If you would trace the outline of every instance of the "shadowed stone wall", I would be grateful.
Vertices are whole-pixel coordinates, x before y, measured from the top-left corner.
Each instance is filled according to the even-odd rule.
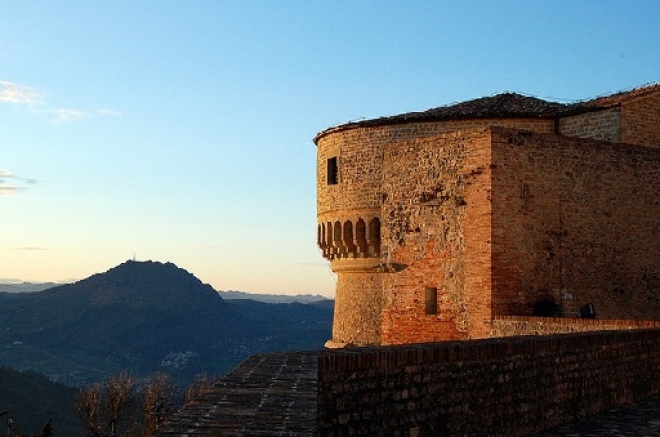
[[[518,337],[389,347],[336,350],[322,354],[319,359],[318,390],[318,432],[320,436],[462,436],[466,435],[525,436],[588,416],[621,405],[635,402],[660,393],[660,329],[651,330],[607,331],[574,334]]]

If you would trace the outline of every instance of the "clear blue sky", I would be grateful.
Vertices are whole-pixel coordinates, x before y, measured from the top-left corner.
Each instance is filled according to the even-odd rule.
[[[315,134],[333,124],[429,108],[509,90],[551,99],[584,99],[660,80],[660,2],[656,0],[616,1],[246,1],[0,1],[0,280],[57,281],[81,279],[132,258],[174,262],[220,290],[279,293],[334,293],[335,280],[316,247]]]

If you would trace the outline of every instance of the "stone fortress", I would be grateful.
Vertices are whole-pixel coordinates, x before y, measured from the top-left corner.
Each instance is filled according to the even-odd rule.
[[[405,344],[451,340],[636,327],[660,318],[660,83],[573,104],[561,104],[509,92],[424,111],[343,124],[322,131],[313,139],[317,146],[318,246],[338,277],[333,332],[327,347]]]
[[[425,111],[346,124],[322,131],[314,138],[318,149],[318,245],[338,276],[333,335],[327,346],[367,346],[252,356],[155,432],[154,437],[274,435],[297,437],[380,436],[528,436],[614,408],[660,395],[660,201],[660,83],[575,104],[566,105],[508,93]],[[649,424],[639,423],[639,435],[655,425],[657,414],[651,414]]]

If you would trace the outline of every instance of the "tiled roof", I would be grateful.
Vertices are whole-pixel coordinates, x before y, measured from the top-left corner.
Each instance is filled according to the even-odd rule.
[[[522,117],[552,117],[556,112],[566,110],[568,105],[548,101],[515,93],[503,93],[492,96],[479,98],[455,104],[434,108],[420,112],[411,112],[393,116],[389,116],[347,123],[324,130],[316,136],[315,140],[329,133],[359,127],[366,127],[408,123],[415,122],[428,122],[477,118]]]
[[[570,104],[552,102],[537,98],[509,92],[439,107],[419,112],[411,112],[393,116],[389,116],[347,123],[329,128],[319,133],[315,138],[315,142],[321,137],[329,133],[360,127],[367,127],[420,122],[428,122],[477,118],[549,118],[566,115],[570,115],[617,106],[626,101],[660,91],[660,83],[659,83],[586,101]]]
[[[660,83],[657,83],[648,85],[638,87],[628,91],[624,91],[610,95],[596,98],[581,103],[577,103],[571,106],[578,108],[584,107],[595,108],[606,108],[619,106],[623,103],[657,92],[660,92]]]
[[[565,109],[567,105],[547,101],[533,97],[525,96],[515,93],[503,93],[492,96],[479,98],[451,105],[431,109],[421,112],[414,112],[371,120],[377,123],[420,121],[431,121],[455,119],[489,117],[537,117],[550,116],[557,112]],[[370,123],[367,121],[360,124]]]

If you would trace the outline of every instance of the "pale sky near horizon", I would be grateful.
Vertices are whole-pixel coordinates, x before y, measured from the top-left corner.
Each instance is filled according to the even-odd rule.
[[[220,290],[289,294],[308,293],[334,296],[335,279],[316,247],[315,135],[327,127],[347,121],[422,110],[509,90],[566,103],[660,81],[660,2],[655,0],[621,1],[316,1],[105,1],[75,0],[60,2],[0,0],[0,281],[71,281],[107,270],[128,259],[171,261]]]

